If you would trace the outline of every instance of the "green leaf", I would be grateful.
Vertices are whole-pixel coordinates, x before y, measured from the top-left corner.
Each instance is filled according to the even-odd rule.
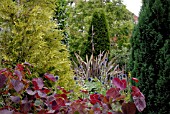
[[[74,114],[79,114],[79,112],[77,111],[75,111]]]

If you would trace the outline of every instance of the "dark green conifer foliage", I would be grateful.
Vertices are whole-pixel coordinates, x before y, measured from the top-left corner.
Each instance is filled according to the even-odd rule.
[[[170,72],[169,74],[170,68],[170,31],[170,1],[168,0],[143,0],[143,4],[139,17],[139,21],[133,32],[131,40],[132,49],[131,54],[130,66],[131,68],[132,77],[138,77],[140,81],[139,86],[146,98],[147,105],[146,109],[141,113],[145,114],[169,114],[170,100],[169,102],[170,94],[170,89],[169,91],[170,85],[169,83],[170,79]]]
[[[107,23],[104,11],[101,9],[99,9],[95,11],[93,15],[91,24],[89,29],[88,36],[88,42],[86,49],[86,53],[89,57],[92,53],[93,51],[94,56],[98,56],[96,55],[100,54],[100,50],[101,52],[104,51],[109,51],[110,49],[110,42],[108,28],[108,23]]]

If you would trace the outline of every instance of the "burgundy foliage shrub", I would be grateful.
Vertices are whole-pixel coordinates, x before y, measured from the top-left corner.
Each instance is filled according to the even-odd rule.
[[[53,75],[46,73],[43,77],[35,78],[31,79],[33,80],[26,79],[26,75],[32,76],[29,68],[29,64],[19,64],[13,69],[7,68],[0,70],[0,92],[1,96],[0,101],[1,102],[0,109],[0,114],[26,114],[28,113],[47,114],[95,114],[135,114],[136,109],[141,112],[146,107],[145,98],[138,88],[134,86],[131,87],[132,91],[133,102],[125,102],[125,95],[120,94],[127,88],[127,84],[126,80],[121,80],[118,78],[113,78],[112,82],[113,86],[106,93],[106,95],[99,94],[97,93],[93,94],[89,94],[89,92],[85,90],[79,91],[84,94],[88,94],[89,96],[88,98],[84,98],[80,97],[79,99],[75,100],[69,99],[70,94],[74,91],[67,91],[61,87],[55,87],[63,93],[57,94],[55,90],[45,87],[43,79],[49,80],[54,82],[57,81]],[[122,111],[118,111],[112,106],[118,103],[121,107]],[[138,82],[137,79],[134,78],[134,81]]]

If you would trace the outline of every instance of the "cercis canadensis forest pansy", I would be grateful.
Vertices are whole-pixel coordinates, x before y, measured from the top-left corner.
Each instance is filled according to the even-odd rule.
[[[65,90],[65,88],[58,86],[53,88],[56,89],[49,88],[45,85],[45,81],[48,81],[54,83],[59,79],[59,76],[55,76],[49,73],[45,73],[43,77],[39,77],[30,79],[25,77],[33,75],[30,73],[29,66],[22,64],[18,64],[14,69],[10,68],[5,68],[0,70],[0,90],[1,95],[0,98],[1,102],[0,107],[0,113],[7,114],[11,114],[15,113],[19,114],[28,113],[35,113],[39,114],[44,113],[58,114],[62,113],[67,114],[79,113],[92,114],[98,113],[103,114],[110,114],[116,112],[122,114],[124,113],[135,114],[137,108],[139,112],[143,111],[146,106],[145,99],[144,95],[140,91],[136,86],[129,86],[126,80],[122,79],[122,80],[116,77],[112,77],[111,82],[112,80],[112,86],[106,92],[106,94],[102,94],[97,92],[91,93],[85,89],[80,90],[80,96],[76,99],[72,99],[71,95],[75,92],[71,90]],[[127,96],[123,93],[125,89],[131,89],[132,92],[131,95],[133,99],[133,102],[126,102],[125,97]],[[88,81],[90,83],[95,83],[95,79],[89,78]],[[119,102],[122,112],[114,107],[118,105]],[[76,77],[73,78],[77,81],[79,79]],[[132,80],[136,81],[137,79],[133,78]],[[60,91],[59,93],[56,91]]]

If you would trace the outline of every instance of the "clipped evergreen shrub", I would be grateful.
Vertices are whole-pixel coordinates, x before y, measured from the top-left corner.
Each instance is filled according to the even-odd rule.
[[[97,10],[93,13],[93,15],[90,27],[88,33],[88,41],[86,47],[87,45],[86,49],[86,53],[84,54],[87,54],[89,57],[92,53],[93,51],[94,56],[97,56],[101,52],[105,51],[109,51],[110,49],[110,41],[109,36],[108,25],[105,15],[104,11],[101,9],[99,9]]]
[[[21,0],[17,1],[9,0],[1,0],[0,5],[0,19],[0,27],[2,30],[0,36],[0,50],[5,68],[7,65],[12,66],[18,63],[22,63],[27,62],[31,63],[34,67],[36,73],[33,76],[39,77],[44,75],[44,73],[48,72],[55,75],[59,75],[59,79],[57,85],[63,86],[67,89],[75,89],[75,84],[73,78],[73,73],[70,67],[69,54],[66,48],[67,47],[60,42],[63,38],[60,31],[56,29],[57,27],[55,21],[53,21],[53,16],[55,7],[55,0],[39,0],[33,1]]]
[[[132,73],[132,77],[138,77],[140,82],[139,81],[140,88],[144,94],[146,98],[146,102],[147,104],[146,109],[141,113],[144,114],[169,114],[170,101],[168,100],[170,96],[170,90],[169,92],[170,84],[169,86],[170,76],[170,49],[169,51],[170,45],[170,12],[170,1],[168,0],[143,0],[143,5],[139,16],[139,20],[137,25],[134,30],[132,35],[131,42],[132,47],[130,64]]]

